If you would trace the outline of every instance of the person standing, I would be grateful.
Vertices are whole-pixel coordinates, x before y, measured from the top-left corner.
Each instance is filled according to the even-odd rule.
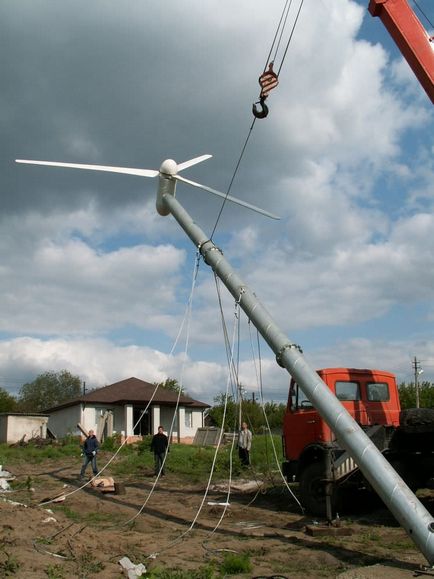
[[[98,470],[97,466],[96,457],[99,447],[99,444],[93,430],[89,430],[88,435],[83,444],[82,450],[84,457],[83,462],[80,473],[80,479],[82,480],[84,477],[86,469],[89,463],[91,463],[94,476],[98,474]]]
[[[238,449],[240,461],[243,466],[250,466],[250,453],[252,441],[252,434],[248,427],[247,423],[243,422],[239,433],[238,442]]]
[[[153,451],[154,455],[155,471],[155,475],[157,475],[161,472],[161,476],[165,476],[164,467],[164,459],[166,454],[166,450],[168,446],[168,437],[164,433],[163,426],[159,426],[158,431],[153,437],[151,443],[151,451]]]

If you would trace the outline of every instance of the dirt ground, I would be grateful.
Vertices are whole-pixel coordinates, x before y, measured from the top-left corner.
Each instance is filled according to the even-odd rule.
[[[126,556],[135,564],[143,563],[149,571],[156,568],[179,569],[193,573],[214,560],[217,569],[227,553],[248,554],[253,565],[251,572],[236,577],[281,577],[311,579],[319,577],[338,577],[342,579],[409,578],[426,561],[390,514],[383,508],[341,516],[341,527],[353,534],[346,536],[311,536],[306,533],[306,526],[322,522],[303,515],[284,487],[274,487],[259,491],[254,483],[248,492],[233,491],[225,518],[214,532],[224,506],[208,504],[227,501],[221,486],[213,486],[193,529],[187,533],[203,499],[205,485],[190,485],[169,474],[160,481],[149,499],[149,493],[154,481],[151,472],[144,472],[140,480],[116,479],[125,484],[126,494],[103,494],[99,490],[87,487],[76,492],[80,484],[77,480],[78,461],[66,458],[62,463],[47,460],[44,464],[11,468],[3,466],[15,475],[22,489],[0,494],[0,577],[9,576],[60,579],[64,577],[101,578],[109,579],[123,577],[119,560]],[[39,505],[44,499],[51,498],[63,492],[69,494],[63,502]],[[429,510],[434,510],[434,491],[426,491],[423,500]],[[140,515],[136,515],[147,499],[147,503]]]

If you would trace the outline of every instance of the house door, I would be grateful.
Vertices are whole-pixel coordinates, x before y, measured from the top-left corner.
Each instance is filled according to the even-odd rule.
[[[133,413],[134,435],[150,435],[149,415],[149,411],[148,410],[142,415],[144,408],[134,406]]]

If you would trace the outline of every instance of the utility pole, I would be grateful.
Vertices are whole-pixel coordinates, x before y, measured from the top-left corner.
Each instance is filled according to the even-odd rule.
[[[239,426],[239,430],[241,430],[242,418],[242,385],[240,382],[238,386],[239,392],[239,415],[238,420]]]
[[[419,382],[418,380],[419,376],[423,371],[420,366],[420,361],[418,361],[416,355],[413,360],[414,378],[415,387],[416,401],[416,408],[420,408],[420,393]]]
[[[83,396],[87,395],[86,394],[86,383],[87,382],[83,381]]]

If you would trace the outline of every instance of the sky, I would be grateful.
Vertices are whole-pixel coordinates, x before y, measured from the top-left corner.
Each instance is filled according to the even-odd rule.
[[[412,382],[415,357],[425,373],[419,379],[434,381],[434,118],[432,105],[380,21],[367,13],[368,0],[305,0],[283,61],[283,53],[301,0],[294,0],[274,67],[281,66],[279,85],[268,98],[269,116],[252,124],[252,104],[259,95],[258,76],[263,72],[283,7],[284,1],[182,0],[163,2],[137,0],[57,2],[53,0],[24,0],[0,3],[0,188],[0,386],[16,396],[21,386],[43,372],[67,370],[80,377],[88,388],[96,388],[133,376],[152,383],[175,377],[192,397],[211,403],[228,383],[228,364],[214,275],[202,260],[194,281],[196,250],[172,217],[161,217],[155,210],[157,181],[135,176],[16,164],[16,158],[158,169],[167,157],[180,162],[208,153],[214,157],[184,171],[182,175],[226,193],[244,145],[248,139],[230,194],[281,216],[279,222],[227,202],[216,225],[221,199],[184,184],[177,185],[177,197],[205,233],[215,229],[213,240],[292,341],[299,344],[312,367],[368,367],[396,372],[399,381]],[[235,348],[240,381],[248,398],[262,386],[265,400],[285,401],[290,378],[258,336],[244,314],[235,318],[235,304],[223,285],[220,289],[227,334],[240,336]],[[433,21],[429,0],[418,0]]]

